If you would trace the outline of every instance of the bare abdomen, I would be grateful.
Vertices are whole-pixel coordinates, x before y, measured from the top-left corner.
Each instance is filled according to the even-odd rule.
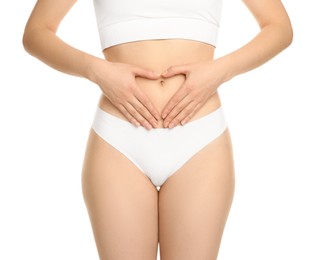
[[[214,47],[208,44],[189,40],[179,40],[153,40],[128,43],[114,46],[105,50],[104,53],[106,59],[112,62],[119,62],[132,64],[154,70],[160,74],[170,66],[175,65],[187,64],[201,61],[212,60],[214,56]],[[185,81],[185,75],[177,75],[170,78],[161,78],[157,80],[152,80],[140,77],[136,77],[137,84],[148,97],[158,110],[160,114],[167,103]],[[220,106],[220,99],[217,92],[208,99],[208,100],[194,115],[190,121],[194,120],[213,111]],[[127,119],[102,93],[99,103],[100,107],[107,112],[125,120]],[[158,128],[163,127],[163,122],[160,120]]]

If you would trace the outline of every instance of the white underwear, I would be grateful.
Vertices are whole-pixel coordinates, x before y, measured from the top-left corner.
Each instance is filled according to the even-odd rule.
[[[115,116],[106,112],[97,105],[97,108],[92,125],[93,130],[103,139],[124,155],[138,167],[150,180],[156,187],[162,186],[165,181],[180,168],[195,154],[208,144],[214,140],[224,132],[227,126],[222,106],[206,115],[193,120],[183,125],[179,125],[173,128],[153,128],[149,130],[141,126],[136,127],[128,121]]]

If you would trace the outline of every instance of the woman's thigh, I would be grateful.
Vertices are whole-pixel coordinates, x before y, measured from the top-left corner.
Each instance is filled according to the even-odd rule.
[[[158,191],[150,181],[130,160],[101,138],[91,128],[90,132],[83,163],[82,176],[82,187],[84,199],[90,219],[99,255],[101,260],[156,260],[158,240]]]
[[[229,213],[233,198],[235,181],[234,172],[233,154],[230,136],[228,127],[223,134],[210,143],[197,153],[176,172],[171,176],[167,180],[160,189],[159,194],[159,236],[161,260],[193,260],[197,259],[208,260],[215,260],[217,257],[223,232]]]

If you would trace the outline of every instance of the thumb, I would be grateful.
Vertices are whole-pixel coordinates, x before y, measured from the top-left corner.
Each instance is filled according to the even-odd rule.
[[[133,70],[132,70],[135,75],[146,78],[151,79],[158,79],[160,76],[160,74],[152,70],[138,67],[134,67]]]
[[[179,65],[175,66],[171,66],[165,71],[161,74],[161,76],[166,78],[169,77],[180,74],[187,74],[189,71],[189,69],[187,65]]]

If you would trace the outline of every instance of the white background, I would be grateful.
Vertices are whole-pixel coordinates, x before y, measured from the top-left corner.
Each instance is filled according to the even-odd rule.
[[[322,221],[321,200],[322,196],[321,181],[322,130],[321,119],[322,104],[321,99],[321,15],[318,1],[300,1],[284,0],[294,26],[294,41],[289,48],[260,68],[239,76],[221,86],[219,90],[233,140],[236,174],[236,193],[220,248],[219,260],[321,260]],[[0,1],[1,48],[0,117],[1,121],[0,152],[0,259],[9,260],[27,259],[38,260],[98,259],[90,224],[81,191],[81,167],[89,130],[100,92],[99,88],[91,82],[55,71],[26,53],[21,42],[24,26],[35,1]],[[221,56],[240,47],[252,38],[259,31],[256,22],[241,1],[225,0],[216,57]],[[76,47],[102,58],[92,1],[78,1],[60,26],[59,37]]]

